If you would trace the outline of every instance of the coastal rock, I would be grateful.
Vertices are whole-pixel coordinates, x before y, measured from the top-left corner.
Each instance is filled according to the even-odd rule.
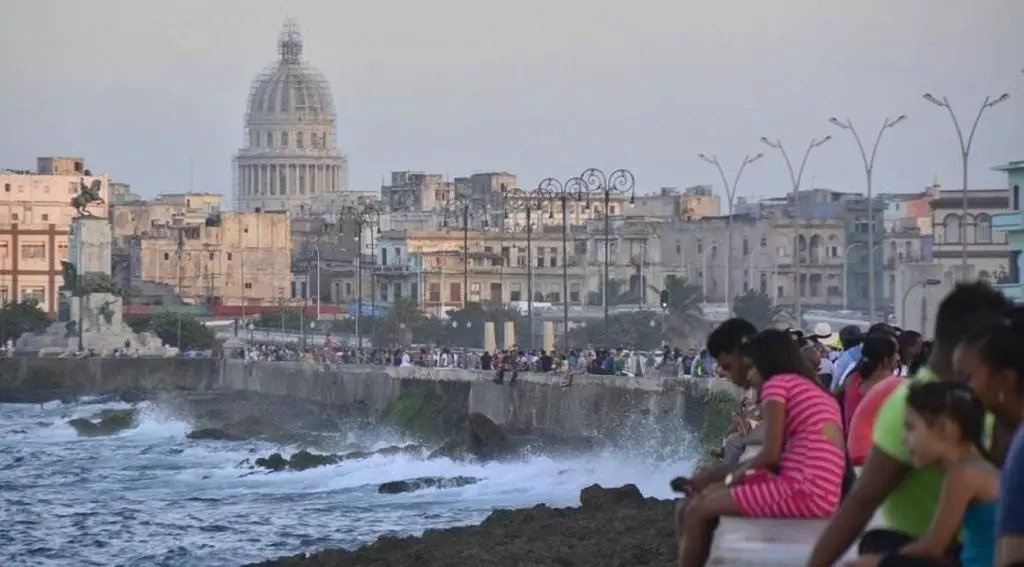
[[[416,491],[431,488],[443,489],[448,488],[455,488],[475,484],[480,480],[478,478],[462,476],[454,477],[421,477],[412,479],[393,481],[381,484],[378,488],[378,494],[396,494]]]
[[[188,433],[186,437],[193,440],[208,440],[231,441],[241,441],[246,439],[246,437],[221,429],[214,428],[201,428],[203,429],[194,430]]]
[[[423,446],[412,444],[402,446],[391,446],[372,452],[355,451],[339,455],[314,453],[304,450],[300,450],[287,459],[280,453],[274,453],[266,457],[257,458],[253,463],[254,467],[264,468],[276,472],[287,470],[300,471],[335,464],[342,461],[368,458],[377,455],[416,454],[422,454],[424,450]]]
[[[511,567],[526,565],[562,565],[668,566],[676,563],[676,546],[673,523],[675,500],[636,499],[635,487],[607,488],[587,487],[588,496],[582,500],[604,503],[618,501],[628,503],[619,507],[587,506],[576,508],[551,508],[542,505],[520,510],[495,510],[479,525],[427,531],[420,537],[382,537],[372,544],[353,550],[333,549],[263,562],[248,567],[365,567],[387,565],[394,567],[477,567],[484,565]]]
[[[636,485],[630,484],[615,488],[606,489],[597,484],[593,484],[583,489],[580,494],[581,508],[598,512],[615,510],[626,505],[640,505],[646,501]]]
[[[471,458],[482,460],[492,460],[511,456],[515,451],[515,447],[503,429],[481,413],[474,413],[469,415],[466,421],[459,427],[454,435],[450,437],[436,450],[428,458],[447,458],[455,460]]]
[[[79,435],[85,437],[93,437],[110,435],[135,426],[137,421],[137,410],[133,409],[121,410],[114,410],[108,409],[93,415],[91,419],[77,418],[68,421],[68,425],[74,428]]]

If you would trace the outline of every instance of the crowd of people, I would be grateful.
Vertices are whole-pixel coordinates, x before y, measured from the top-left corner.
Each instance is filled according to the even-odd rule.
[[[829,519],[805,563],[809,567],[835,566],[858,540],[855,567],[906,566],[1023,567],[1024,563],[1024,351],[1024,308],[1014,307],[1002,294],[983,283],[962,283],[938,307],[933,342],[926,342],[920,333],[877,323],[865,333],[847,328],[838,333],[762,330],[741,319],[726,320],[708,337],[707,348],[722,374],[739,386],[757,393],[736,412],[730,436],[713,452],[722,462],[689,477],[677,477],[670,485],[682,495],[676,521],[681,567],[699,567],[708,560],[715,527],[722,516]],[[760,444],[760,451],[746,462],[739,457],[747,445]],[[885,529],[864,530],[878,513]]]

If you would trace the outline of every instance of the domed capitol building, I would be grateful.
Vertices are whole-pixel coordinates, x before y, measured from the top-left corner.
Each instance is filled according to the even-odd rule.
[[[348,160],[337,147],[335,109],[329,83],[322,74],[302,60],[303,45],[300,33],[294,21],[288,20],[278,40],[279,59],[256,77],[249,94],[245,122],[245,145],[234,157],[235,209],[242,212],[267,211],[287,211],[294,215],[308,215],[316,203],[335,202],[334,197],[348,188]]]

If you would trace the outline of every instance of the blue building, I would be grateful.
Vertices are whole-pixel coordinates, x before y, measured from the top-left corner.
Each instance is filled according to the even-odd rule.
[[[993,169],[1006,172],[1011,190],[1010,201],[1011,212],[993,214],[992,219],[992,229],[1004,232],[1007,236],[1007,242],[1010,250],[1009,269],[1009,274],[998,286],[1008,297],[1019,303],[1024,303],[1024,285],[1021,280],[1022,269],[1021,260],[1021,252],[1024,248],[1024,213],[1021,209],[1021,186],[1024,182],[1024,160],[1017,160]]]

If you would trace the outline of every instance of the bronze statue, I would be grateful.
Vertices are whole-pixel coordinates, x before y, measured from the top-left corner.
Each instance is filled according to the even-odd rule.
[[[90,185],[86,185],[83,178],[79,185],[79,193],[71,199],[71,204],[79,214],[80,217],[89,216],[95,216],[87,210],[88,205],[93,203],[106,204],[100,195],[102,186],[102,182],[98,179],[94,179]]]

